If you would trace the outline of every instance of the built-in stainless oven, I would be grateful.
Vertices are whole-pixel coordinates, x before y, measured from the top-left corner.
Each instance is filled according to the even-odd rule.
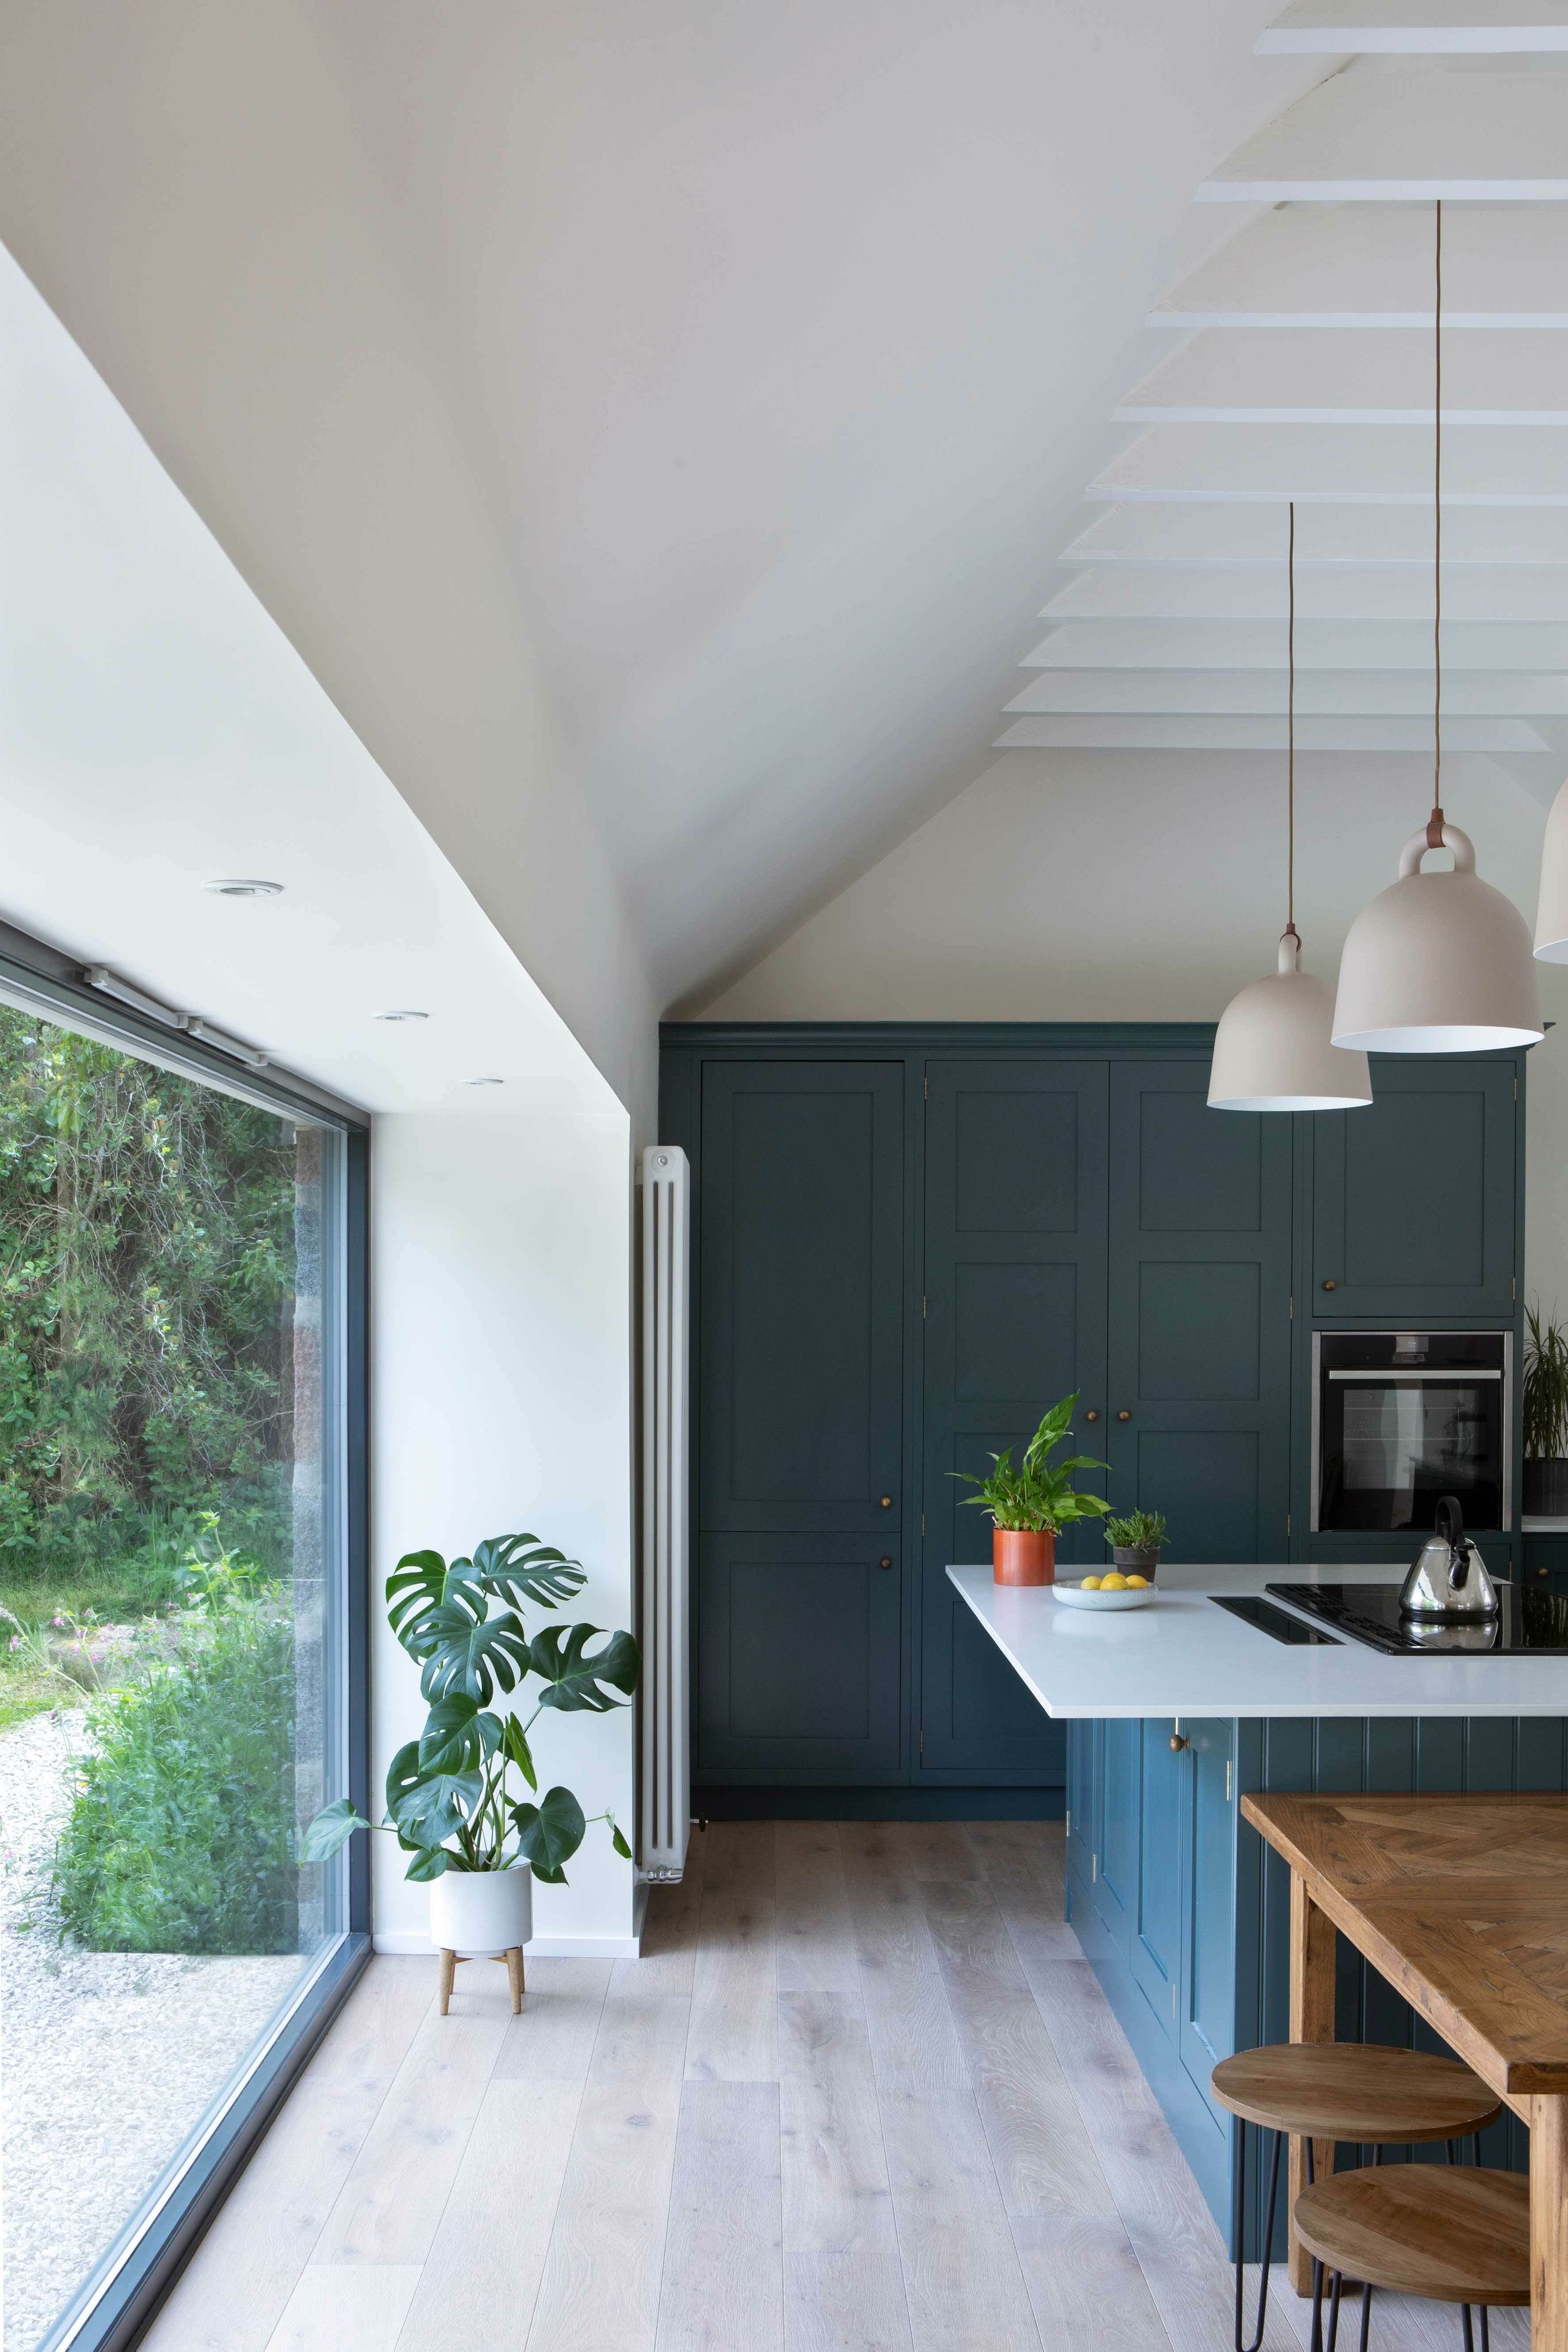
[[[1511,1332],[1317,1333],[1313,1339],[1312,1530],[1426,1530],[1433,1528],[1437,1499],[1449,1493],[1458,1498],[1467,1529],[1506,1531],[1511,1517]]]

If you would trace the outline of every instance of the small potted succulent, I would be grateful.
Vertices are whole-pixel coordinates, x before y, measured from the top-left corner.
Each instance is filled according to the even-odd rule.
[[[1568,1517],[1568,1331],[1554,1319],[1542,1323],[1538,1308],[1527,1309],[1522,1389],[1523,1453],[1523,1510],[1532,1516]]]
[[[988,1510],[994,1519],[994,1578],[999,1585],[1042,1586],[1055,1581],[1055,1542],[1058,1532],[1075,1520],[1108,1514],[1110,1506],[1099,1496],[1079,1492],[1071,1486],[1071,1474],[1085,1468],[1109,1466],[1091,1457],[1071,1456],[1052,1466],[1047,1458],[1067,1435],[1079,1398],[1076,1391],[1048,1410],[1015,1467],[1010,1448],[992,1456],[993,1471],[982,1478],[967,1473],[950,1474],[979,1489],[963,1503]]]
[[[380,1827],[394,1832],[409,1858],[406,1877],[431,1884],[431,1939],[437,1948],[468,1958],[495,1957],[522,1947],[531,1937],[531,1882],[564,1883],[564,1865],[580,1845],[588,1822],[574,1792],[553,1786],[536,1803],[510,1784],[512,1772],[538,1794],[529,1736],[542,1711],[608,1713],[626,1701],[636,1687],[641,1656],[630,1633],[613,1632],[594,1653],[586,1646],[602,1630],[586,1622],[547,1626],[530,1638],[516,1608],[523,1601],[554,1609],[586,1582],[582,1566],[527,1533],[489,1538],[450,1564],[431,1549],[405,1555],[385,1584],[389,1622],[406,1653],[421,1666],[421,1691],[429,1709],[420,1737],[398,1749],[386,1777],[386,1822],[373,1825],[343,1797],[319,1811],[301,1840],[300,1860],[312,1863],[334,1856],[356,1829]],[[510,1695],[531,1675],[542,1684],[529,1719],[489,1711],[497,1690]],[[616,1853],[631,1860],[627,1843],[608,1810],[591,1818],[606,1823]]]
[[[1125,1517],[1109,1517],[1104,1530],[1106,1539],[1113,1548],[1113,1569],[1123,1573],[1133,1573],[1153,1580],[1168,1526],[1164,1516],[1138,1509]]]

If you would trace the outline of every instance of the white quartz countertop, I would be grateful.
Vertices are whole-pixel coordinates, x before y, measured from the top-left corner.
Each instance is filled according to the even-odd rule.
[[[1404,1572],[1385,1562],[1373,1566],[1281,1564],[1161,1566],[1154,1601],[1142,1610],[1102,1613],[1063,1607],[1047,1588],[998,1587],[988,1566],[948,1567],[948,1577],[1047,1714],[1063,1718],[1200,1717],[1245,1717],[1540,1716],[1568,1714],[1568,1657],[1390,1657],[1345,1638],[1335,1646],[1287,1646],[1212,1603],[1208,1594],[1261,1592],[1270,1581],[1388,1582]]]

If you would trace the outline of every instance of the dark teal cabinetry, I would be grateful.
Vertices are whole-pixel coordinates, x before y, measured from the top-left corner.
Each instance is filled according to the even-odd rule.
[[[1567,1722],[1554,1718],[1076,1721],[1068,1725],[1068,1915],[1223,2231],[1230,2237],[1233,2130],[1207,2088],[1213,2064],[1234,2050],[1289,2037],[1289,1872],[1239,1816],[1241,1790],[1562,1790],[1568,1787]],[[1384,1979],[1342,1943],[1337,2028],[1339,2039],[1439,2046]],[[1485,2136],[1484,2161],[1521,2167],[1526,2145],[1519,2125],[1505,2119]],[[1260,2213],[1255,2203],[1247,2217],[1248,2259],[1256,2258]]]
[[[1169,1558],[1237,1562],[1283,1555],[1288,1546],[1291,1192],[1289,1120],[1212,1112],[1207,1106],[1208,1061],[1129,1059],[1111,1069],[1110,1226],[1108,1456],[1118,1507],[1160,1508],[1170,1520]]]
[[[1068,1725],[1069,1916],[1210,2198],[1228,2175],[1228,2126],[1209,2095],[1208,2078],[1216,2061],[1236,2047],[1236,1886],[1235,1723],[1195,1719],[1142,1718]]]
[[[1316,1320],[1373,1317],[1400,1328],[1458,1318],[1512,1321],[1516,1282],[1517,1098],[1519,1061],[1511,1056],[1376,1057],[1371,1108],[1319,1115],[1311,1120],[1310,1314]]]
[[[973,1491],[954,1473],[984,1474],[992,1453],[1026,1444],[1046,1404],[1076,1388],[1104,1429],[1108,1241],[1108,1064],[1101,1060],[933,1058],[922,1074],[924,1219],[922,1287],[923,1429],[920,1592],[921,1624],[919,1767],[923,1776],[984,1776],[1019,1785],[1061,1785],[1062,1734],[1033,1700],[945,1578],[948,1564],[990,1559],[991,1521],[962,1499]],[[1103,1539],[1088,1528],[1067,1532],[1060,1547],[1063,1561],[1104,1558]]]
[[[661,1136],[686,1148],[694,1170],[693,1724],[699,1784],[844,1787],[1018,1790],[1017,1803],[1056,1803],[1066,1775],[1064,1731],[1040,1712],[946,1581],[947,1564],[989,1558],[990,1525],[952,1476],[1026,1439],[1046,1405],[1077,1388],[1080,1449],[1107,1460],[1114,1501],[1164,1510],[1173,1559],[1406,1559],[1406,1538],[1310,1533],[1309,1444],[1313,1327],[1518,1326],[1522,1056],[1376,1059],[1372,1109],[1302,1119],[1212,1113],[1205,1103],[1210,1033],[1194,1027],[672,1025],[664,1032]],[[1494,1567],[1568,1582],[1568,1545],[1522,1559],[1517,1533],[1483,1538]],[[1091,1522],[1065,1531],[1058,1556],[1069,1570],[1104,1560],[1103,1540]],[[1171,1967],[1158,1886],[1150,1886],[1148,1969]],[[1106,1936],[1125,1889],[1115,1876],[1102,1898]],[[1197,1999],[1177,2035],[1205,2031]]]
[[[903,1302],[901,1066],[894,1062],[714,1063],[702,1074],[700,1364],[697,1489],[703,1529],[868,1530],[896,1523],[900,1496]]]
[[[1568,1591],[1568,1532],[1545,1534],[1527,1532],[1522,1538],[1523,1577],[1525,1581],[1538,1589],[1543,1586],[1554,1591]]]

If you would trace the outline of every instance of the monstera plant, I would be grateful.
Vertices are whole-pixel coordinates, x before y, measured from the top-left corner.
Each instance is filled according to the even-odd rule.
[[[545,1711],[607,1713],[629,1701],[641,1664],[637,1643],[625,1630],[607,1633],[587,1622],[547,1625],[531,1637],[518,1611],[525,1604],[554,1610],[587,1580],[580,1565],[529,1533],[494,1537],[449,1564],[435,1550],[414,1551],[399,1560],[385,1587],[389,1622],[403,1647],[421,1668],[420,1688],[429,1708],[422,1733],[395,1755],[385,1781],[386,1822],[371,1824],[343,1798],[317,1813],[301,1843],[301,1860],[321,1861],[336,1854],[355,1829],[380,1826],[395,1833],[408,1856],[407,1878],[433,1882],[448,1874],[514,1873],[552,1884],[564,1884],[564,1866],[581,1845],[588,1822],[574,1791],[557,1784],[540,1796],[530,1736]],[[608,1809],[591,1819],[605,1822],[616,1852],[629,1861],[630,1848]],[[490,1708],[498,1693],[534,1702],[525,1721],[517,1706],[503,1715]]]

